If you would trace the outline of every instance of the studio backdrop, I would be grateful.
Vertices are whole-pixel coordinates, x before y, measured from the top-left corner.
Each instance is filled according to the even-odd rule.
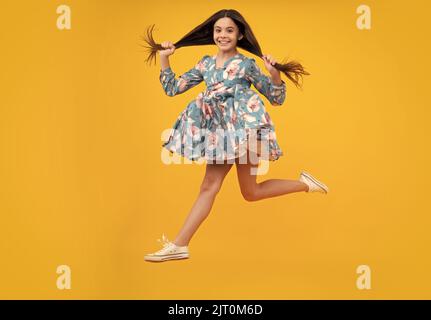
[[[0,5],[1,72],[0,133],[0,299],[348,299],[431,298],[430,215],[430,71],[430,4],[426,1],[197,1],[80,0],[58,1],[4,1]],[[153,23],[155,41],[176,41],[221,8],[238,10],[248,21],[265,55],[299,61],[308,71],[301,90],[281,75],[287,86],[285,102],[280,107],[264,102],[277,130],[277,140],[285,155],[269,165],[267,172],[257,177],[258,182],[267,179],[296,179],[302,170],[313,172],[331,188],[327,195],[299,193],[257,201],[246,201],[241,194],[235,168],[228,173],[210,214],[190,242],[191,259],[156,264],[144,261],[144,254],[159,249],[162,234],[173,240],[197,197],[206,166],[183,161],[169,164],[162,161],[162,131],[171,128],[179,113],[206,87],[203,83],[176,97],[167,97],[160,83],[160,59],[149,65],[142,35]],[[177,77],[191,68],[203,55],[216,55],[216,45],[181,47],[169,60]],[[265,72],[262,59],[239,48]]]

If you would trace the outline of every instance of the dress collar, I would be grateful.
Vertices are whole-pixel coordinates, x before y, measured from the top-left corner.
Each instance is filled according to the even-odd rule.
[[[228,63],[235,58],[242,56],[242,54],[240,53],[237,54],[227,59],[224,63],[222,67],[217,68],[216,61],[216,59],[217,55],[213,55],[212,57],[214,65],[214,69],[216,70],[220,70],[225,69]]]

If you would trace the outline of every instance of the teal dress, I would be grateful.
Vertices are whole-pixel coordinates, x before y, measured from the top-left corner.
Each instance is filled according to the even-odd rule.
[[[286,94],[286,85],[283,80],[281,85],[272,85],[271,78],[262,73],[254,60],[239,53],[227,60],[221,68],[216,68],[216,56],[206,55],[191,69],[177,78],[170,67],[160,71],[160,81],[165,92],[169,96],[173,96],[183,93],[204,80],[207,88],[192,101],[187,106],[179,115],[174,124],[167,139],[161,146],[172,152],[177,153],[193,161],[204,159],[209,162],[231,160],[243,156],[247,148],[255,151],[256,141],[260,142],[264,148],[266,157],[262,154],[261,159],[276,161],[283,153],[277,142],[274,124],[266,110],[263,102],[258,93],[251,89],[251,84],[275,106],[283,105]]]

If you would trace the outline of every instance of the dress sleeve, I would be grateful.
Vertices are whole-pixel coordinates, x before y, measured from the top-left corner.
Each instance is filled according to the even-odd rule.
[[[170,67],[160,71],[160,81],[162,85],[163,89],[168,96],[174,96],[182,93],[190,89],[198,84],[203,81],[203,77],[204,63],[206,56],[205,56],[199,61],[198,61],[194,67],[180,76],[179,78],[175,78],[175,74]]]
[[[286,83],[282,80],[282,85],[277,85],[273,84],[270,77],[263,74],[254,59],[250,58],[247,63],[245,73],[247,80],[251,82],[257,90],[267,98],[272,105],[282,105],[285,99],[286,93]]]

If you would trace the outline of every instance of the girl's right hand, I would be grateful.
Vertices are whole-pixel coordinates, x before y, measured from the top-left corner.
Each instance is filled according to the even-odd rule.
[[[173,54],[176,48],[175,47],[173,43],[169,41],[164,41],[166,42],[162,42],[161,45],[163,48],[167,48],[164,50],[158,50],[161,57],[162,56],[167,57]]]

